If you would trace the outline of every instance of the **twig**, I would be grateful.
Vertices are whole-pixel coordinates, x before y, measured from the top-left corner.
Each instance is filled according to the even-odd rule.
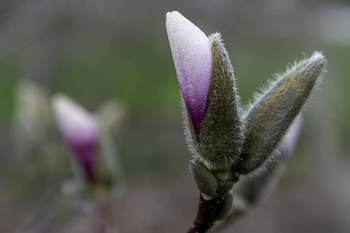
[[[113,219],[112,212],[109,207],[109,202],[108,204],[106,200],[100,200],[95,204],[97,204],[96,209],[96,232],[101,233],[106,233],[111,232],[110,229],[113,228]]]
[[[194,222],[190,228],[187,233],[204,233],[213,227],[215,223],[218,219],[217,218],[223,204],[228,195],[232,195],[229,192],[234,184],[230,183],[220,183],[219,186],[219,191],[217,196],[212,198],[206,198],[200,193],[200,197],[198,209],[196,218]]]

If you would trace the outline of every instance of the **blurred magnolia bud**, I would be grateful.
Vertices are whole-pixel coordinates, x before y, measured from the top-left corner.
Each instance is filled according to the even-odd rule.
[[[52,116],[50,110],[48,99],[48,94],[44,89],[34,82],[30,80],[21,80],[16,84],[15,91],[15,101],[14,124],[13,128],[14,142],[23,144],[17,148],[19,148],[42,144],[46,141],[49,133],[52,126]]]
[[[126,116],[127,112],[126,109],[123,104],[119,101],[115,99],[111,99],[102,104],[98,109],[97,112],[98,115],[108,128],[110,129],[111,133],[119,132],[117,133],[120,134],[120,131],[123,131]]]
[[[262,168],[265,170],[257,176],[248,176],[242,177],[240,181],[234,188],[235,193],[241,195],[250,205],[254,205],[267,197],[273,190],[277,184],[284,172],[285,168],[284,164],[279,161],[274,161],[272,164],[270,161],[269,166]],[[301,128],[302,120],[301,112],[294,120],[290,126],[282,140],[281,144],[275,153],[281,153],[281,158],[285,158],[291,155]]]
[[[94,171],[95,167],[96,154],[96,150],[98,139],[98,128],[97,123],[93,115],[88,112],[84,108],[64,94],[56,94],[52,99],[52,103],[53,111],[55,115],[58,127],[65,140],[75,153],[79,162],[83,168],[85,178],[89,183],[93,183],[96,179],[96,175]]]
[[[123,169],[114,144],[110,134],[110,124],[105,121],[111,118],[106,117],[106,111],[99,111],[95,114],[90,113],[77,103],[65,95],[61,94],[57,94],[52,99],[52,104],[59,129],[65,140],[71,148],[76,153],[77,163],[72,163],[75,174],[80,182],[89,184],[90,193],[96,196],[103,197],[107,194],[112,194],[114,198],[119,197],[123,194],[124,188]],[[111,104],[108,106],[117,106]],[[107,107],[101,109],[108,109]]]
[[[242,215],[246,213],[253,207],[259,204],[268,198],[268,197],[275,188],[283,174],[286,169],[284,164],[279,161],[274,161],[272,164],[270,161],[269,166],[264,166],[264,171],[259,173],[259,175],[255,176],[245,176],[241,177],[240,181],[234,186],[233,190],[235,197],[235,201],[232,207],[231,213],[229,218],[234,218],[238,216]],[[285,158],[291,155],[293,150],[299,133],[301,128],[302,122],[302,114],[300,113],[294,120],[290,126],[282,140],[281,144],[277,150],[277,153],[281,153],[281,158]]]
[[[262,201],[267,199],[268,196],[272,193],[279,181],[283,174],[285,170],[285,165],[277,162],[273,164],[265,171],[256,176],[246,176],[242,177],[240,181],[234,188],[234,193],[240,195],[252,206],[256,205]]]
[[[98,113],[95,116],[97,120],[98,124],[99,132],[99,155],[97,159],[96,166],[96,172],[98,175],[99,184],[96,191],[103,195],[107,192],[113,195],[114,198],[118,198],[122,196],[125,190],[124,176],[123,167],[119,156],[117,152],[115,144],[112,139],[109,125],[104,121],[105,118]]]
[[[49,97],[47,90],[36,83],[28,79],[23,79],[16,83],[14,95],[14,118],[12,124],[11,132],[13,148],[13,156],[10,158],[16,160],[16,165],[21,168],[17,171],[22,173],[24,183],[32,182],[33,190],[40,191],[49,185],[60,180],[67,171],[67,167],[65,159],[57,155],[62,153],[62,149],[56,138],[53,116],[50,106]]]
[[[180,87],[185,105],[185,125],[188,136],[189,146],[196,156],[201,157],[204,163],[211,169],[226,170],[238,157],[242,143],[240,118],[238,112],[238,99],[236,96],[235,82],[233,73],[233,69],[226,51],[221,40],[220,34],[214,34],[208,38],[198,27],[184,17],[180,13],[176,12],[168,12],[166,16],[166,26],[170,45],[177,74]]]

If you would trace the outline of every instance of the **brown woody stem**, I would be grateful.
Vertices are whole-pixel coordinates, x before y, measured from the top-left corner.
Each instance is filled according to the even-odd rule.
[[[225,199],[232,187],[232,183],[221,183],[219,188],[219,194],[215,197],[208,199],[210,198],[204,198],[202,193],[201,195],[200,193],[200,197],[198,209],[196,218],[194,222],[190,228],[187,232],[188,233],[204,233],[206,232],[214,226],[218,212]]]

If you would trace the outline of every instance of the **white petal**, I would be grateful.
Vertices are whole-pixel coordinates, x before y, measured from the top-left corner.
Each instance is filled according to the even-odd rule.
[[[52,103],[54,114],[55,114],[59,129],[65,138],[69,143],[82,143],[94,141],[96,140],[98,131],[96,121],[92,115],[81,106],[68,97],[62,94],[58,94],[53,97]]]

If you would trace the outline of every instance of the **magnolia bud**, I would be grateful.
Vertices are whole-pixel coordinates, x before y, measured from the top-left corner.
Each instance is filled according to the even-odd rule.
[[[262,94],[257,97],[255,102],[244,119],[244,131],[245,137],[242,150],[241,161],[233,166],[233,170],[245,174],[249,173],[262,165],[266,161],[276,148],[289,127],[302,108],[316,82],[317,78],[324,70],[326,60],[320,52],[316,52],[309,58],[301,61],[288,70],[286,73],[279,76],[276,81],[271,83],[269,88]]]
[[[216,195],[216,191],[218,187],[218,183],[216,178],[203,163],[198,160],[192,160],[190,163],[190,167],[197,186],[201,193],[202,193],[210,197],[212,197]]]
[[[240,118],[238,112],[238,100],[232,66],[227,53],[221,40],[220,34],[214,34],[209,38],[197,27],[177,12],[167,13],[167,20],[166,25],[171,49],[184,102],[186,107],[185,116],[185,125],[187,133],[192,136],[189,140],[191,149],[195,154],[203,158],[210,169],[227,169],[238,157],[242,143]]]
[[[94,117],[81,106],[63,94],[58,94],[53,97],[52,101],[53,111],[55,115],[59,129],[65,140],[76,154],[78,159],[82,166],[87,180],[90,183],[95,181],[96,177],[94,170],[94,166],[96,158],[96,149],[98,138],[98,130],[97,123]]]

